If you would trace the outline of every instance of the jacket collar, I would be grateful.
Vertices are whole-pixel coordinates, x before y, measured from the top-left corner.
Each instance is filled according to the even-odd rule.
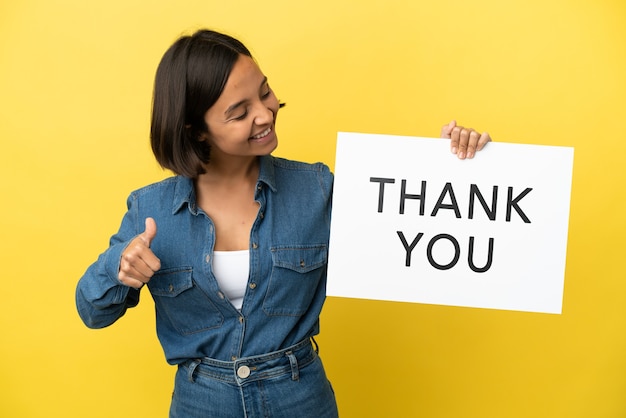
[[[175,179],[175,185],[172,209],[172,215],[181,210],[183,206],[187,205],[192,214],[197,215],[198,211],[193,180],[190,178],[178,175]],[[273,192],[277,192],[274,166],[273,162],[274,158],[272,155],[260,156],[259,161],[260,166],[259,175],[257,183],[257,194],[261,184],[266,184]]]

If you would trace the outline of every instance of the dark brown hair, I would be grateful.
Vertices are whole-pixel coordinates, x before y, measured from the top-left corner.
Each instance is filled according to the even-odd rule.
[[[249,50],[239,41],[227,35],[209,30],[200,30],[192,35],[179,38],[165,53],[157,69],[154,87],[150,137],[153,153],[161,166],[183,176],[194,178],[205,172],[203,165],[209,162],[210,148],[207,141],[200,141],[201,134],[209,132],[203,117],[209,108],[217,101],[223,90],[232,69],[240,55],[252,56]]]

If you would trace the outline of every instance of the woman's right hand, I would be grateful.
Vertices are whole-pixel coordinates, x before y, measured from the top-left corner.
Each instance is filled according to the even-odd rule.
[[[121,255],[120,268],[118,274],[118,278],[120,282],[127,286],[139,289],[151,279],[155,272],[159,270],[161,266],[159,258],[154,254],[150,248],[151,243],[157,232],[157,228],[156,223],[153,218],[145,218],[145,231],[133,239]]]

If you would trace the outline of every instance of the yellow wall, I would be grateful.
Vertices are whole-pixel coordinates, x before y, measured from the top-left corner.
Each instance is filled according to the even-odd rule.
[[[153,72],[163,52],[180,33],[206,26],[227,31],[248,43],[281,99],[289,103],[280,116],[278,155],[334,165],[335,134],[338,130],[437,137],[440,125],[452,118],[490,132],[497,141],[575,146],[575,162],[563,315],[553,315],[330,298],[322,317],[321,353],[335,388],[343,417],[524,417],[625,417],[626,413],[626,279],[622,265],[626,224],[624,213],[626,90],[626,3],[622,0],[467,0],[262,1],[4,0],[0,5],[0,255],[2,295],[0,306],[0,417],[159,417],[167,414],[174,370],[165,364],[154,330],[152,302],[146,293],[140,306],[113,327],[98,331],[86,330],[75,312],[73,297],[76,280],[107,244],[125,209],[125,198],[132,189],[167,176],[154,163],[147,142]]]

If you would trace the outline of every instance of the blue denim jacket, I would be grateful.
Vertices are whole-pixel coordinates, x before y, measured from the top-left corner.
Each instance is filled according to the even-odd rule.
[[[309,164],[265,156],[260,158],[260,170],[255,197],[260,207],[250,235],[250,270],[248,284],[241,311],[237,310],[220,290],[211,268],[215,237],[213,221],[197,206],[192,179],[176,176],[146,187],[132,193],[128,199],[128,210],[117,233],[111,237],[109,248],[90,266],[77,285],[76,301],[79,314],[88,327],[101,328],[112,324],[139,301],[139,291],[121,284],[118,275],[121,254],[132,239],[143,231],[145,217],[154,217],[158,231],[150,247],[161,262],[161,268],[147,284],[156,306],[157,333],[169,364],[177,364],[187,359],[206,357],[227,361],[243,357],[267,353],[288,347],[319,332],[319,317],[325,297],[326,275],[333,176],[328,167],[320,163]]]

